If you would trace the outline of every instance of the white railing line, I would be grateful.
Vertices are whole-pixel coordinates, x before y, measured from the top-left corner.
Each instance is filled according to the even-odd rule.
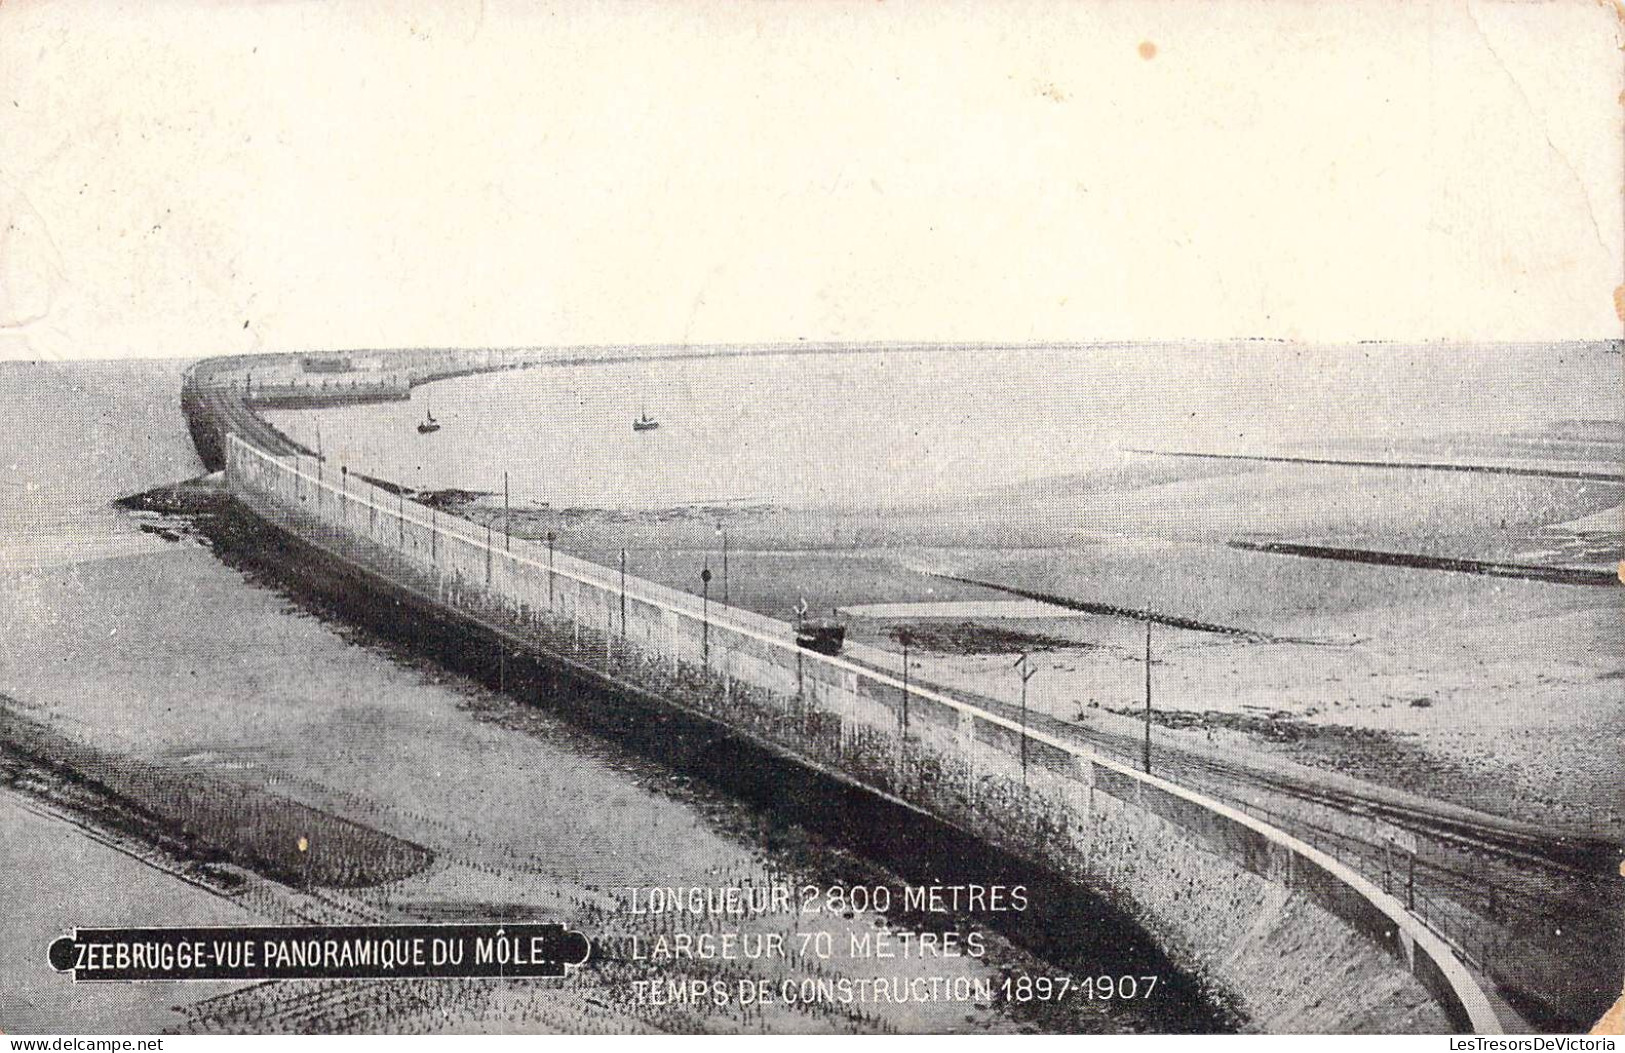
[[[675,614],[708,618],[711,624],[784,650],[801,650],[805,660],[857,674],[901,691],[906,685],[885,671],[845,661],[837,656],[830,656],[800,648],[789,639],[770,636],[745,626],[733,624],[715,615],[717,611],[732,612],[737,609],[717,603],[710,604],[710,615],[637,594],[632,585],[659,585],[627,574],[627,596]],[[1041,742],[1095,761],[1106,767],[1180,793],[1188,792],[1182,787],[1086,749],[980,707],[922,687],[912,681],[906,686],[911,697],[929,699],[955,710],[983,717],[989,722]],[[505,556],[511,561],[589,585],[601,586],[619,594],[618,572],[603,568],[610,577],[597,581],[590,575],[580,575],[515,555],[493,546],[486,546],[482,539],[464,537],[454,530],[449,532],[474,546]],[[279,468],[333,492],[331,485],[281,463],[278,458],[262,452],[232,435],[243,447]],[[449,533],[437,524],[402,515],[396,510],[366,502],[366,506],[373,507],[432,531]],[[591,562],[559,553],[557,557],[595,568]],[[448,514],[448,521],[470,522]],[[668,590],[685,597],[691,594]],[[793,628],[787,623],[782,623],[787,630]],[[523,543],[529,539],[514,538]]]
[[[782,650],[803,650],[806,660],[856,674],[902,691],[904,684],[883,671],[799,648],[794,642],[789,623],[783,623],[787,636],[771,636],[730,617],[737,609],[718,603],[712,604],[709,614],[696,607],[674,605],[642,590],[643,586],[662,587],[628,573],[626,596],[672,614],[707,619],[712,625]],[[470,546],[503,556],[512,562],[619,594],[618,571],[601,568],[608,577],[600,578],[590,572],[579,573],[533,560],[485,543],[483,539],[462,534],[459,529],[450,529],[340,491],[329,483],[284,464],[278,458],[262,452],[234,436],[232,440],[280,470],[345,499],[388,513],[397,519],[467,542]],[[959,711],[983,715],[991,722],[1017,732],[1025,730],[1021,724],[975,706],[911,683],[908,687],[911,697],[925,698]],[[1067,750],[1073,745],[1026,727],[1027,736]],[[565,554],[554,557],[599,570],[596,564]],[[447,515],[449,521],[465,523],[470,521]],[[691,594],[667,590],[675,595],[687,597]],[[360,485],[381,490],[364,482]],[[528,539],[515,539],[529,545]]]
[[[1075,759],[1084,760],[1153,787],[1248,828],[1332,873],[1379,909],[1414,940],[1432,944],[1429,955],[1448,978],[1477,1032],[1500,1033],[1500,1023],[1484,994],[1458,958],[1423,919],[1340,860],[1285,831],[1236,808],[1088,749],[971,704],[911,683],[907,686],[886,672],[807,650],[789,640],[770,636],[747,627],[637,594],[631,585],[663,587],[628,574],[626,596],[680,616],[706,618],[711,624],[781,650],[799,650],[802,659],[908,692],[911,697],[927,699],[972,717],[1057,749]],[[437,533],[448,534],[514,562],[619,594],[619,573],[566,554],[566,560],[602,570],[609,576],[605,581],[560,570],[442,527],[438,522],[426,522],[360,498],[287,464],[230,433],[232,447],[251,453],[280,472],[309,481],[314,486]],[[387,494],[383,489],[363,480],[361,486]],[[737,609],[719,604],[715,608],[730,613]],[[472,523],[448,514],[448,521]]]

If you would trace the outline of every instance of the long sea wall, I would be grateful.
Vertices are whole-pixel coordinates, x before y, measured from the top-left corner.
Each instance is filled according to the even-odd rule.
[[[252,514],[334,558],[618,690],[636,691],[706,718],[802,762],[928,812],[1016,855],[1045,865],[1104,895],[1134,916],[1173,959],[1222,989],[1258,1031],[1500,1031],[1484,992],[1451,950],[1396,899],[1327,854],[1231,807],[935,690],[903,683],[870,663],[813,653],[797,646],[791,625],[671,589],[437,512],[291,446],[232,411],[231,388],[196,381],[187,410],[211,416],[200,428],[218,435],[229,491]],[[441,363],[448,372],[471,367],[460,360]],[[419,366],[427,380],[435,363]]]

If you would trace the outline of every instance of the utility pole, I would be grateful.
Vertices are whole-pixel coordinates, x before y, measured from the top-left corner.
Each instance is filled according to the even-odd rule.
[[[316,494],[317,499],[318,515],[320,512],[322,500],[323,460],[321,432],[319,418],[316,422],[317,462],[318,488]]]
[[[621,634],[624,638],[626,634],[626,618],[627,614],[626,603],[627,550],[623,545],[620,550],[619,568],[620,574],[620,612]]]
[[[504,498],[503,530],[505,537],[505,551],[511,551],[510,507],[509,490],[509,474],[505,469],[503,478],[504,482],[503,492]]]
[[[1037,668],[1032,666],[1027,653],[1023,653],[1014,665],[1018,668],[1021,681],[1021,718],[1020,757],[1023,781],[1025,784],[1027,773],[1027,709],[1028,681],[1038,672]]]
[[[546,536],[548,547],[548,580],[549,606],[550,612],[554,607],[554,547],[557,536],[555,531],[549,530]]]
[[[707,563],[701,570],[702,591],[702,665],[708,669],[709,661],[709,634],[708,605],[709,585],[712,575]]]
[[[896,637],[902,648],[902,704],[901,721],[903,729],[907,731],[909,720],[909,647],[911,640],[911,636],[907,629],[899,629]]]
[[[1144,618],[1145,624],[1145,640],[1144,661],[1145,685],[1143,767],[1146,774],[1151,774],[1151,725],[1152,703],[1151,662],[1151,621],[1149,604],[1147,605]]]
[[[723,524],[719,519],[716,529],[721,541],[723,603],[727,605],[730,601],[729,592],[729,547],[728,535]]]

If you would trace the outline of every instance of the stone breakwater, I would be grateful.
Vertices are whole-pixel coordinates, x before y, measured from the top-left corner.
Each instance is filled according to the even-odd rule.
[[[250,512],[323,554],[592,680],[706,717],[797,761],[943,819],[1018,856],[1044,864],[1109,898],[1139,920],[1173,958],[1218,987],[1263,1031],[1499,1031],[1484,993],[1448,948],[1395,900],[1327,855],[1231,808],[939,693],[905,685],[866,665],[803,651],[787,624],[713,604],[454,519],[319,463],[257,421],[239,392],[194,374],[188,381],[193,433],[214,436],[232,496]],[[439,375],[507,366],[499,357],[477,362],[456,351],[438,364]],[[438,373],[434,361],[414,361],[424,380]]]

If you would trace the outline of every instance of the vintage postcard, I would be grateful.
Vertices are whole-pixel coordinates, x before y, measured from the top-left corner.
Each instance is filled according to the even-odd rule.
[[[865,1034],[1618,1034],[1625,963],[1625,359],[1622,12],[1593,0],[1322,3],[1075,2],[272,5],[175,2],[152,5],[4,3],[0,22],[0,1031],[62,1043],[62,1035]]]

